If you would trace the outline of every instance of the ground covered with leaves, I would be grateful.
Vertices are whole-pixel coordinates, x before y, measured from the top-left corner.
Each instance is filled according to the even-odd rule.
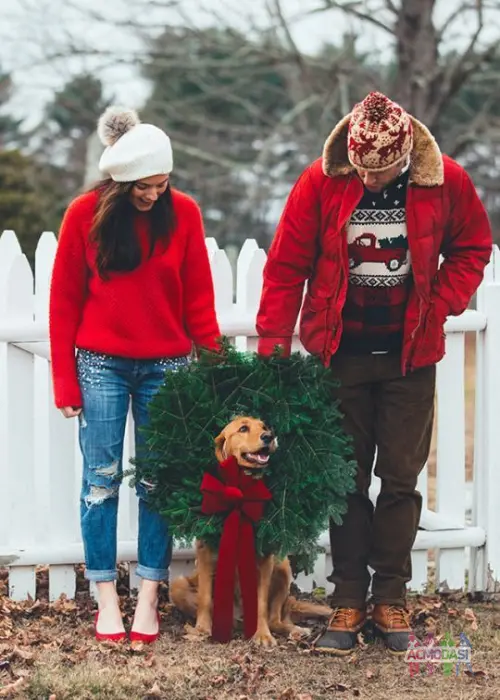
[[[497,700],[500,696],[500,673],[497,669],[500,652],[500,603],[472,600],[465,595],[451,594],[411,598],[412,618],[419,639],[430,633],[440,639],[449,632],[456,641],[463,632],[472,644],[472,670],[463,667],[457,677],[454,668],[447,673],[440,666],[432,673],[422,666],[420,674],[412,677],[407,662],[389,656],[380,642],[367,633],[359,636],[359,648],[348,659],[336,659],[319,655],[313,649],[313,642],[322,629],[314,627],[311,637],[300,642],[283,640],[273,650],[258,650],[239,638],[226,645],[194,640],[184,619],[168,602],[168,592],[163,589],[160,607],[162,637],[151,647],[139,643],[101,644],[93,640],[93,616],[95,605],[80,574],[76,599],[47,603],[47,572],[43,570],[38,573],[37,599],[16,604],[6,597],[6,572],[0,576],[0,697],[39,700],[151,700],[158,697],[167,700],[272,700],[304,700],[364,698],[372,700],[395,700],[411,698],[422,700]],[[131,622],[134,599],[129,596],[125,576],[118,583],[127,626]]]

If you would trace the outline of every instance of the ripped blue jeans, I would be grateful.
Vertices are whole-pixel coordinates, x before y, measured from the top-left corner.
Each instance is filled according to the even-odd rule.
[[[80,503],[80,517],[86,567],[85,577],[94,582],[116,581],[118,495],[123,472],[122,462],[125,430],[130,401],[134,420],[136,454],[145,447],[144,438],[138,429],[149,421],[148,405],[163,383],[165,374],[189,362],[189,357],[142,360],[115,357],[79,349],[77,356],[78,378],[83,397],[83,410],[79,417],[79,439],[83,460],[83,473]],[[147,499],[149,485],[140,482],[135,486],[139,501],[138,544],[138,558],[137,575],[145,579],[160,581],[166,578],[172,552],[172,542],[165,519],[148,508]]]

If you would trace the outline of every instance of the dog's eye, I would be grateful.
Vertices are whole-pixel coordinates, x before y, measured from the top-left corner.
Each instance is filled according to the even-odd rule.
[[[244,433],[249,431],[249,429],[247,425],[242,425],[239,430],[238,432]]]

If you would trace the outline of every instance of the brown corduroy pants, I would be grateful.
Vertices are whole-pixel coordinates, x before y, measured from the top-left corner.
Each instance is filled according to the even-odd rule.
[[[411,551],[418,528],[423,498],[416,489],[417,479],[429,455],[433,424],[436,369],[435,364],[402,377],[399,355],[372,354],[363,356],[337,355],[331,361],[333,375],[342,383],[335,393],[339,398],[345,429],[353,438],[356,459],[358,463],[357,491],[349,497],[348,510],[341,526],[330,523],[330,538],[334,571],[328,579],[335,584],[333,598],[335,606],[364,608],[370,581],[369,565],[373,570],[372,597],[374,604],[405,605],[407,583],[411,578]],[[381,490],[374,509],[367,492],[376,455],[374,472],[381,480]]]

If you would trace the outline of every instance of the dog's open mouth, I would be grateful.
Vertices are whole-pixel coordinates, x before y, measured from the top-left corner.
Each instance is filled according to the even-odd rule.
[[[253,464],[258,467],[264,468],[268,464],[270,457],[270,448],[266,446],[255,452],[250,452],[242,453],[242,458],[247,462]]]

